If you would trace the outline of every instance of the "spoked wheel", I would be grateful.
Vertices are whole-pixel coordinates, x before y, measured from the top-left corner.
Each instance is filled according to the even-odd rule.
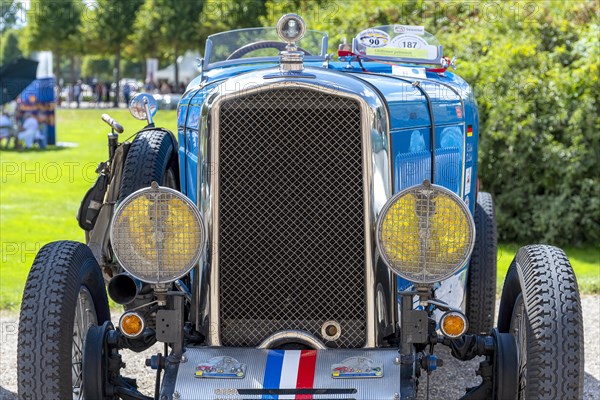
[[[98,324],[98,319],[95,310],[93,297],[87,287],[81,286],[75,311],[75,318],[73,330],[72,359],[72,365],[73,399],[83,399],[83,355],[85,347],[85,340],[90,328]]]
[[[578,400],[583,396],[584,361],[582,312],[576,279],[570,263],[562,250],[551,246],[535,245],[521,248],[509,268],[504,285],[500,307],[498,323],[499,331],[512,334],[516,343],[518,372],[518,400],[535,400],[550,399]]]
[[[40,399],[82,399],[82,366],[86,335],[89,329],[110,319],[108,304],[103,278],[96,260],[87,246],[78,242],[62,241],[48,244],[40,250],[32,266],[26,283],[21,306],[18,343],[18,382],[19,398],[35,400]]]
[[[525,399],[525,389],[527,386],[527,340],[529,327],[526,320],[526,315],[525,306],[522,293],[516,299],[511,320],[509,333],[512,334],[515,339],[516,343],[518,366],[518,399]]]

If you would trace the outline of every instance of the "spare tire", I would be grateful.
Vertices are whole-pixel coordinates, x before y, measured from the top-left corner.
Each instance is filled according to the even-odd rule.
[[[138,133],[130,147],[124,164],[121,185],[118,200],[120,202],[137,190],[149,187],[154,180],[160,185],[180,190],[177,148],[177,143],[173,134],[169,130],[155,128],[151,128]]]

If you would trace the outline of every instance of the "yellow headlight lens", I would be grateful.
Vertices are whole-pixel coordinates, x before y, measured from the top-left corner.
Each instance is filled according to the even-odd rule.
[[[468,209],[462,200],[452,192],[443,187],[427,184],[414,186],[399,193],[388,202],[381,213],[378,226],[378,247],[385,262],[396,274],[410,281],[418,283],[430,283],[440,281],[448,277],[465,264],[472,251],[475,233],[473,219]]]
[[[116,257],[126,271],[140,280],[151,283],[159,283],[170,282],[186,274],[197,263],[204,245],[205,236],[203,224],[196,206],[185,196],[171,189],[158,187],[143,189],[134,193],[123,201],[115,212],[111,230],[111,241]]]

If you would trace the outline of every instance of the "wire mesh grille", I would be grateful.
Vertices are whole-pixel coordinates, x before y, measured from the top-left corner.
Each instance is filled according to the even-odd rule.
[[[204,228],[198,213],[193,204],[170,190],[149,188],[138,192],[125,200],[116,212],[113,222],[111,232],[112,247],[119,261],[125,270],[140,280],[153,283],[173,281],[186,273],[198,260],[204,241]]]
[[[336,341],[324,342],[331,347],[361,347],[366,341],[365,268],[361,116],[359,104],[352,100],[304,89],[274,89],[229,100],[222,104],[220,112],[220,227],[219,238],[221,343],[226,346],[256,346],[273,333],[283,330],[294,329],[306,331],[320,338],[322,324],[333,319],[340,324],[342,333]]]
[[[389,265],[402,277],[413,282],[434,282],[443,280],[465,264],[471,253],[474,240],[474,230],[470,213],[462,201],[452,193],[433,186],[419,186],[400,193],[390,206],[382,211],[380,228],[378,233],[383,255]]]

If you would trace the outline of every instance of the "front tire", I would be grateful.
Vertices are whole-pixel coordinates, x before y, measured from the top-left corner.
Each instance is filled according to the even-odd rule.
[[[562,250],[555,247],[543,245],[531,245],[520,249],[508,270],[502,294],[498,323],[499,331],[513,334],[517,345],[519,376],[519,399],[536,400],[548,399],[577,400],[583,397],[584,360],[583,355],[583,326],[582,311],[576,278],[568,259]]]
[[[28,400],[49,399],[61,400],[82,398],[81,382],[82,374],[82,360],[85,337],[90,326],[101,325],[111,318],[103,278],[96,260],[88,247],[80,243],[69,241],[61,241],[47,244],[38,253],[27,278],[21,306],[18,342],[18,384],[19,398]]]
[[[123,169],[123,176],[120,188],[118,200],[120,202],[137,190],[149,187],[154,180],[160,185],[179,190],[177,144],[173,136],[169,131],[161,129],[148,129],[140,132],[133,141],[127,154]]]
[[[496,294],[497,254],[497,230],[493,200],[490,193],[478,192],[474,218],[476,229],[476,238],[468,273],[466,313],[469,321],[469,333],[489,333],[494,325]]]

